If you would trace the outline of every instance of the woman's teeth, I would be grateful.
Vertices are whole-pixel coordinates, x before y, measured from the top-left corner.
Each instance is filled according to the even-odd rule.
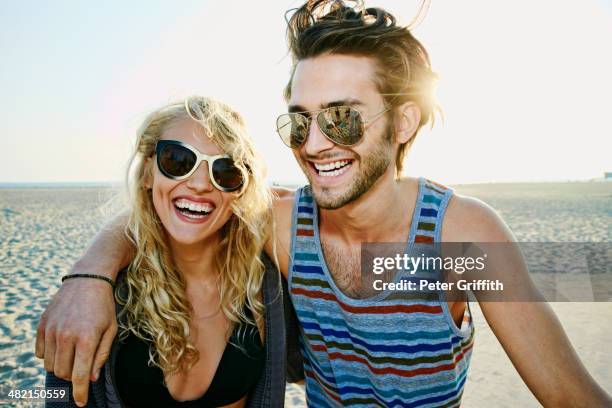
[[[174,204],[178,211],[183,215],[190,218],[197,219],[203,218],[209,214],[214,210],[214,206],[208,203],[197,203],[182,199],[178,199]]]
[[[338,161],[330,163],[324,164],[320,164],[314,163],[314,166],[318,172],[319,175],[326,177],[337,176],[344,173],[349,169],[351,162],[347,160],[341,160],[343,161]]]

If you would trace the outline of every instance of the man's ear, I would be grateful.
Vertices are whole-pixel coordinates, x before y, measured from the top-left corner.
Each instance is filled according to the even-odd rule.
[[[421,113],[419,108],[413,101],[408,101],[401,105],[396,109],[395,122],[395,128],[396,140],[399,144],[403,144],[411,140],[418,128],[421,118]]]
[[[152,158],[148,157],[150,158],[146,158],[144,165],[144,171],[143,184],[146,189],[150,189],[152,188],[153,176],[153,166],[154,164]]]

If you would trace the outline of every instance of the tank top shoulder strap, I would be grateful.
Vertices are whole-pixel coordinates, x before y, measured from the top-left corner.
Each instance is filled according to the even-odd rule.
[[[292,216],[291,254],[292,260],[296,257],[304,256],[304,252],[316,252],[314,249],[315,240],[316,218],[316,210],[314,200],[309,185],[299,188],[296,192]]]
[[[422,177],[419,180],[418,192],[409,237],[409,243],[424,244],[441,242],[441,232],[442,224],[446,209],[453,192],[451,188],[445,186]]]

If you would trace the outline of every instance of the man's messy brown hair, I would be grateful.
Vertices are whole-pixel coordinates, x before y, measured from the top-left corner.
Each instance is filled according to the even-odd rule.
[[[434,87],[438,76],[432,71],[429,56],[423,45],[411,34],[409,27],[398,24],[394,16],[381,8],[364,8],[362,2],[339,0],[310,0],[295,11],[288,20],[287,38],[289,51],[293,58],[293,64],[290,81],[285,89],[285,97],[288,102],[291,95],[291,85],[296,66],[302,60],[330,53],[335,54],[366,56],[374,59],[378,68],[375,80],[388,108],[395,108],[409,101],[414,102],[420,110],[421,117],[418,127],[410,141],[399,146],[395,162],[397,178],[401,175],[405,155],[421,127],[429,122],[433,123],[435,112],[439,110],[434,95]]]

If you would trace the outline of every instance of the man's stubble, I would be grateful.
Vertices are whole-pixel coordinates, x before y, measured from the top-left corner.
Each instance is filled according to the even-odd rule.
[[[317,188],[313,187],[313,195],[319,208],[332,210],[340,208],[356,200],[372,188],[372,187],[387,170],[392,161],[393,143],[393,126],[389,122],[379,144],[375,145],[372,152],[361,156],[359,160],[360,166],[360,170],[352,181],[348,190],[340,195],[334,196],[331,192],[331,188]],[[300,159],[299,163],[307,177],[312,187],[313,184],[310,174],[304,166],[305,159]]]

